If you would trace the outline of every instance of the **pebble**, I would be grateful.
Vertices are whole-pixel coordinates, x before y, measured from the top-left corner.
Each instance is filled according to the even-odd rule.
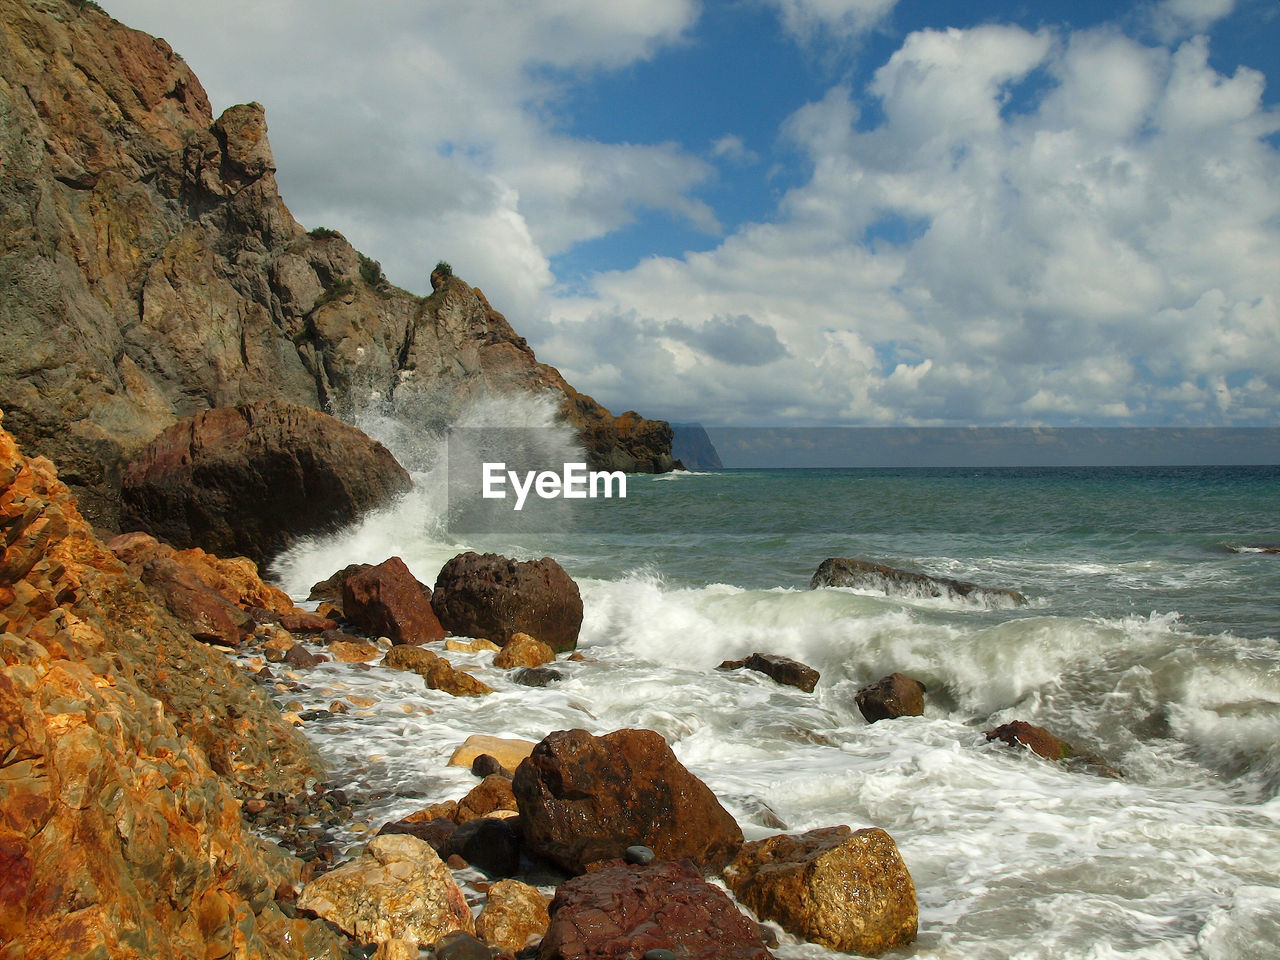
[[[653,862],[656,858],[654,851],[646,846],[640,845],[635,845],[626,848],[624,852],[624,858],[627,863],[635,865],[645,866]]]
[[[329,711],[334,714],[346,714],[349,709],[348,705],[342,700],[334,700],[329,706]]]
[[[671,950],[660,948],[648,950],[643,956],[643,960],[676,960],[676,954]]]

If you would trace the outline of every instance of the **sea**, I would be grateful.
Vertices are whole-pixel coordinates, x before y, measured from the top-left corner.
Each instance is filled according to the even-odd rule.
[[[748,469],[628,476],[626,498],[567,503],[563,523],[460,534],[450,528],[441,439],[380,413],[361,423],[414,469],[415,492],[358,525],[301,543],[273,565],[269,574],[296,598],[346,564],[400,556],[427,585],[451,556],[465,550],[557,559],[579,584],[584,606],[579,662],[558,661],[563,680],[540,688],[517,685],[484,654],[447,654],[496,689],[489,697],[460,699],[426,689],[417,675],[328,663],[306,673],[303,691],[284,694],[311,710],[355,693],[370,704],[304,726],[337,778],[362,798],[343,842],[353,849],[384,822],[470,790],[475,778],[446,760],[473,733],[538,740],[553,730],[582,728],[598,735],[629,726],[656,730],[737,819],[748,839],[839,824],[882,827],[894,838],[914,880],[919,906],[919,939],[888,956],[941,960],[1258,960],[1280,957],[1280,555],[1266,550],[1280,543],[1280,466]],[[827,557],[851,557],[1022,593],[1025,606],[997,594],[931,597],[872,589],[808,588],[815,569]],[[1038,724],[1121,771],[1120,778],[1098,776],[986,739],[985,732],[1014,719]],[[927,687],[925,716],[867,724],[854,703],[858,689],[894,671],[919,679]],[[717,665],[756,652],[789,656],[821,671],[813,694]],[[833,952],[783,934],[774,954],[784,958],[828,958]],[[486,423],[534,416],[524,409],[488,409]]]

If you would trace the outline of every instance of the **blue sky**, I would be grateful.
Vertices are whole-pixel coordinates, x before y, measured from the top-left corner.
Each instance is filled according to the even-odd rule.
[[[1149,0],[1137,3],[970,3],[899,0],[484,0],[380,0],[359,6],[332,0],[106,1],[113,16],[169,40],[199,74],[218,110],[249,99],[265,104],[284,197],[303,224],[339,228],[401,285],[420,293],[437,258],[484,291],[545,360],[612,409],[721,425],[1277,426],[1280,417],[1280,0]]]

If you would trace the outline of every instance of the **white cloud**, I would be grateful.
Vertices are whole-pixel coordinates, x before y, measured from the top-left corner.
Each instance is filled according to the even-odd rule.
[[[1151,9],[1152,25],[1163,42],[1172,42],[1186,36],[1200,33],[1231,14],[1235,7],[1235,0],[1162,0]]]
[[[811,40],[821,32],[842,40],[853,39],[871,30],[884,20],[896,5],[897,0],[768,0],[777,7],[784,27],[791,34],[802,40]]]
[[[1193,38],[1174,49],[1149,48],[1108,30],[1062,34],[984,27],[914,33],[877,73],[871,87],[885,113],[881,125],[865,131],[852,90],[838,86],[791,116],[785,134],[811,157],[813,176],[784,198],[774,222],[743,227],[712,251],[656,260],[597,278],[595,299],[560,304],[558,346],[592,324],[633,310],[625,328],[642,331],[648,317],[695,327],[746,313],[775,330],[788,355],[746,372],[704,357],[694,373],[669,378],[657,349],[632,356],[627,403],[709,423],[794,422],[1013,423],[1274,423],[1280,391],[1280,157],[1266,138],[1280,128],[1280,116],[1261,105],[1262,77],[1247,68],[1223,77],[1208,64],[1206,40]],[[580,354],[571,363],[582,388],[594,389],[591,360]],[[869,238],[896,224],[905,228],[898,242]],[[616,362],[627,349],[598,344]]]

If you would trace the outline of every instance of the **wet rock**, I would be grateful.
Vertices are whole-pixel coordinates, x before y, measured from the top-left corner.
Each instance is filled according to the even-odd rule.
[[[445,840],[444,856],[458,856],[467,863],[493,877],[510,877],[519,871],[522,841],[518,825],[509,818],[481,817],[461,824]]]
[[[439,655],[417,646],[404,644],[393,646],[385,655],[380,665],[393,669],[418,673],[425,676],[432,664],[439,659]]]
[[[450,818],[441,817],[424,820],[415,820],[408,818],[386,824],[378,831],[379,835],[409,835],[428,843],[442,859],[448,856],[448,840],[458,828],[458,824]]]
[[[802,663],[783,656],[755,653],[744,659],[723,661],[717,670],[748,669],[764,674],[779,683],[796,687],[807,692],[812,692],[821,677],[818,671]]]
[[[999,605],[1025,605],[1027,601],[1024,595],[1009,589],[984,587],[973,583],[912,572],[865,560],[845,558],[829,558],[820,565],[810,582],[810,589],[825,587],[844,587],[876,590],[889,595],[930,598],[936,597],[969,598]]]
[[[449,638],[446,642],[446,650],[454,652],[476,653],[483,652],[498,652],[503,648],[487,639],[480,638],[468,640]]]
[[[447,869],[430,845],[412,836],[392,834],[375,837],[360,856],[309,882],[298,899],[298,906],[332,922],[365,944],[397,939],[408,940],[429,946],[454,929],[474,933],[474,921],[465,899]]]
[[[1012,721],[987,732],[985,736],[988,741],[999,740],[1010,746],[1024,747],[1046,759],[1065,763],[1072,767],[1094,775],[1115,779],[1123,779],[1121,771],[1094,754],[1078,751],[1074,746],[1041,727],[1022,721]]]
[[[454,668],[445,658],[437,657],[435,661],[427,665],[426,672],[422,674],[427,686],[431,689],[439,690],[454,696],[484,696],[493,692],[492,688],[465,671]]]
[[[917,906],[913,881],[890,835],[877,828],[852,831],[846,825],[815,830],[795,836],[782,835],[747,844],[723,874],[736,898],[762,919],[776,922],[790,933],[834,950],[874,956],[913,941],[917,931]]]
[[[316,410],[274,400],[204,411],[170,426],[127,464],[123,473],[122,502],[124,521],[179,547],[200,547],[221,555],[244,555],[261,564],[305,534],[351,522],[368,510],[410,489],[409,476],[385,448],[354,428]]]
[[[741,913],[723,890],[705,881],[690,862],[659,861],[644,867],[614,862],[588,874],[571,879],[558,888],[550,908],[550,924],[538,952],[539,960],[584,960],[608,957],[640,957],[650,950],[672,950],[678,957],[690,960],[767,960],[771,957],[760,938],[756,924]]]
[[[653,862],[657,858],[652,849],[641,845],[634,845],[626,848],[624,852],[624,859],[626,863],[634,865],[645,866]]]
[[[310,653],[302,644],[294,644],[284,655],[283,662],[296,669],[309,669],[329,660],[325,656]]]
[[[532,741],[508,738],[501,738],[485,735],[470,735],[454,752],[447,763],[452,766],[471,766],[479,755],[484,754],[490,755],[505,768],[513,771],[517,769],[522,761],[531,754],[536,745]]]
[[[376,659],[381,655],[381,651],[374,645],[366,641],[337,641],[326,644],[326,650],[337,662],[346,663],[366,663]]]
[[[510,779],[501,775],[495,774],[487,777],[458,802],[456,818],[460,823],[486,816],[500,810],[517,811],[517,806]]]
[[[734,856],[742,843],[742,831],[709,789],[680,763],[659,734],[646,730],[624,729],[596,738],[584,730],[559,731],[546,736],[517,770],[512,784],[519,808],[525,840],[530,849],[573,872],[582,872],[591,864],[622,856],[627,847],[638,844],[650,847],[660,859],[691,858],[704,870],[718,870]]]
[[[494,757],[488,754],[480,754],[472,761],[471,768],[473,775],[483,778],[493,775],[500,775],[510,780],[514,772],[505,767]]]
[[[486,638],[505,646],[518,633],[526,633],[539,639],[557,653],[570,651],[575,647],[582,620],[582,601],[577,585],[556,561],[551,558],[522,562],[497,555],[468,552],[455,557],[444,565],[437,578],[431,603],[440,621],[449,631],[457,635]]]
[[[238,646],[253,633],[255,624],[251,616],[205,583],[196,571],[176,559],[173,551],[155,553],[139,564],[136,573],[152,594],[186,627],[193,637],[204,642],[233,647]]]
[[[925,684],[899,673],[894,673],[859,690],[855,696],[855,701],[860,711],[868,723],[905,716],[923,716]]]
[[[317,612],[313,613],[305,610],[294,610],[283,615],[279,621],[280,625],[291,632],[307,634],[319,634],[337,628],[338,624],[333,620]]]
[[[313,584],[308,596],[308,601],[326,601],[336,603],[342,602],[344,584],[350,577],[371,568],[373,564],[361,563],[351,564],[336,572],[328,578]]]
[[[462,932],[454,932],[442,937],[438,942],[434,951],[436,960],[492,960],[492,955],[485,943],[470,934]]]
[[[561,671],[546,667],[520,669],[512,675],[512,681],[523,686],[536,687],[544,687],[563,680],[565,675]]]
[[[345,618],[355,626],[374,636],[385,635],[396,644],[419,644],[444,638],[445,633],[420,585],[399,557],[392,557],[378,565],[361,571],[347,578],[343,586],[343,607]]]
[[[507,879],[496,882],[488,891],[486,903],[476,921],[476,934],[491,946],[513,953],[530,943],[540,940],[545,934],[550,921],[547,900],[536,888],[516,880]]]
[[[538,667],[554,661],[555,655],[549,646],[524,633],[515,633],[494,657],[494,665],[502,669],[509,669],[517,667]]]

